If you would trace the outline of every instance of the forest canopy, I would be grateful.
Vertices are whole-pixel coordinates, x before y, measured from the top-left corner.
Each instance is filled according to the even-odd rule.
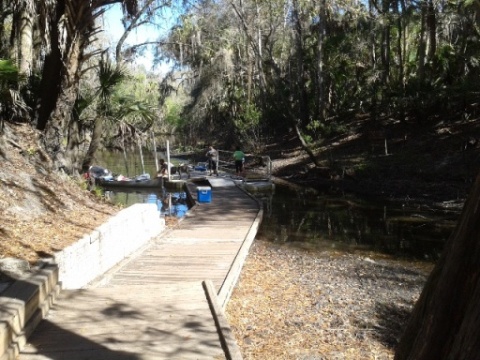
[[[150,131],[174,132],[182,136],[185,146],[195,146],[198,142],[218,138],[229,144],[239,140],[254,149],[292,129],[316,165],[312,150],[316,142],[337,132],[357,116],[368,116],[381,126],[384,118],[427,125],[439,120],[467,120],[478,115],[480,47],[479,35],[480,5],[475,1],[396,0],[359,2],[355,1],[253,0],[232,1],[98,0],[87,2],[80,0],[0,0],[0,53],[1,121],[21,121],[30,123],[43,133],[43,144],[54,160],[55,167],[72,174],[91,163],[97,148],[104,146],[125,147],[133,138],[140,138]],[[103,39],[105,13],[114,5],[122,7],[124,33],[115,45]],[[171,71],[164,76],[142,73],[130,65],[133,58],[154,49],[157,63],[171,63]],[[158,31],[157,41],[128,45],[126,40],[132,32],[170,25],[169,31]],[[132,77],[145,77],[143,88],[134,79],[136,96],[131,96]]]

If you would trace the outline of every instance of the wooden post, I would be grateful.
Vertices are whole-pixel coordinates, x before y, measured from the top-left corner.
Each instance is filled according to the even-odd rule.
[[[153,147],[154,157],[156,170],[157,174],[159,170],[158,160],[158,157],[156,143],[155,136],[154,132],[152,132],[153,143]]]
[[[125,165],[126,172],[126,176],[128,177],[130,176],[129,171],[128,160],[126,152],[126,148],[125,139],[123,139],[123,154]]]
[[[143,156],[143,152],[142,147],[141,140],[139,137],[138,142],[138,144],[140,155],[141,164],[142,168],[142,174],[145,174],[145,169]]]
[[[172,180],[171,179],[170,170],[171,172],[170,163],[170,155],[169,144],[169,140],[166,141],[166,145],[167,163],[167,171],[168,181]]]

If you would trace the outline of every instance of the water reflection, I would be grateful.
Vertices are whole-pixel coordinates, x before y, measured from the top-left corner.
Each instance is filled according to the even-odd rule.
[[[169,192],[166,188],[154,191],[150,190],[146,191],[105,191],[104,195],[111,203],[127,206],[139,203],[152,203],[157,205],[157,208],[161,215],[168,216],[174,216],[180,218],[184,216],[188,210],[188,202],[186,192]]]
[[[272,199],[264,199],[266,211],[258,236],[271,241],[306,245],[310,248],[323,248],[349,250],[359,249],[425,259],[437,259],[442,250],[445,242],[453,230],[459,215],[459,211],[440,209],[429,206],[402,204],[361,199],[350,196],[334,196],[330,194],[315,195],[292,191],[278,186]]]
[[[165,188],[156,190],[136,189],[126,189],[104,192],[106,198],[112,203],[127,206],[125,207],[138,203],[155,203],[160,213],[167,216],[183,217],[188,210],[188,204],[187,197],[185,192],[171,191]],[[105,151],[98,154],[97,157],[100,165],[107,168],[115,175],[135,176],[143,173],[147,173],[154,177],[157,171],[154,154],[150,152],[144,152],[141,157],[135,153],[127,153],[125,159],[122,153]],[[156,155],[158,159],[167,157],[165,153],[159,152]],[[181,161],[172,157],[171,161],[176,164]],[[140,159],[143,158],[143,163]]]
[[[149,173],[152,177],[156,175],[157,169],[153,153],[145,152],[142,157],[143,161],[142,163],[141,158],[138,153],[127,153],[125,158],[121,152],[115,152],[105,151],[103,152],[99,152],[96,157],[99,165],[111,171],[115,175],[123,175],[127,177],[134,177],[144,173]],[[157,153],[157,158],[165,158],[165,154],[161,153]]]
[[[277,186],[274,194],[261,194],[264,205],[264,217],[257,236],[267,240],[289,244],[301,244],[310,248],[321,249],[335,249],[349,251],[357,249],[425,259],[437,259],[442,250],[445,242],[453,230],[461,210],[448,210],[431,206],[356,198],[350,195],[339,195],[327,193],[317,195],[293,191],[281,186]],[[135,203],[155,202],[162,214],[182,217],[188,209],[186,193],[172,193],[164,189],[159,192],[109,192],[108,196],[113,202],[128,206]],[[116,173],[126,173],[122,153],[103,154],[101,163]],[[138,160],[138,156],[132,155],[129,159],[129,175],[142,173],[142,169]],[[144,166],[147,173],[155,174],[155,163],[153,154],[144,154]]]

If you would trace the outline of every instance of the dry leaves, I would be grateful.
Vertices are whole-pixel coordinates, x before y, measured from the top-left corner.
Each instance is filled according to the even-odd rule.
[[[48,257],[79,239],[107,220],[120,209],[102,201],[81,187],[69,177],[47,172],[49,162],[38,146],[37,133],[29,126],[25,124],[14,126],[6,125],[5,134],[0,141],[0,152],[2,163],[0,170],[0,257],[13,257],[27,260],[32,263],[43,257]]]
[[[430,266],[387,259],[372,259],[365,254],[343,254],[324,252],[316,253],[256,240],[242,272],[240,281],[227,307],[227,316],[245,359],[393,359],[393,350],[412,305],[419,295]]]

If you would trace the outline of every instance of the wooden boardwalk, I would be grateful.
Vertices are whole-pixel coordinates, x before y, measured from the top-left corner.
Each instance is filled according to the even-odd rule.
[[[243,261],[260,222],[262,213],[256,201],[228,181],[221,179],[212,179],[212,202],[199,204],[186,215],[177,228],[168,231],[152,241],[150,245],[117,266],[86,290],[63,291],[45,320],[38,326],[19,356],[19,360],[37,360],[44,359],[67,360],[88,359],[92,360],[183,359],[240,359],[241,356],[223,315],[223,309],[237,280]]]

